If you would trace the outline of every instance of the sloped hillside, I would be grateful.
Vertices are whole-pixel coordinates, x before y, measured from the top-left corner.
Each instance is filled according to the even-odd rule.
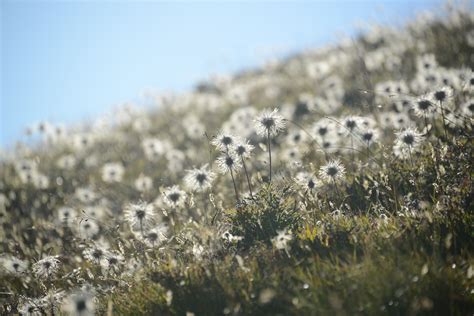
[[[474,111],[474,14],[467,9],[451,8],[441,14],[421,17],[402,28],[375,27],[355,40],[313,50],[230,77],[216,77],[198,84],[193,92],[177,95],[168,94],[149,97],[156,106],[147,110],[131,104],[75,129],[44,123],[28,131],[34,140],[4,153],[0,170],[0,309],[3,314],[41,315],[223,315],[470,315],[474,313],[473,115]]]

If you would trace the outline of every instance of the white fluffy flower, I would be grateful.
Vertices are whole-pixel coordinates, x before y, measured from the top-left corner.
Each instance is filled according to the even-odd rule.
[[[209,170],[207,164],[200,168],[196,168],[188,171],[184,179],[187,188],[193,191],[202,192],[206,190],[211,187],[215,176],[213,172]]]
[[[48,256],[44,258],[33,264],[33,271],[34,273],[38,278],[45,279],[49,278],[54,277],[57,272],[59,268],[60,260],[59,262],[58,256]]]
[[[164,190],[162,194],[163,194],[163,198],[165,203],[170,207],[175,208],[180,208],[184,206],[186,199],[186,192],[182,191],[179,187],[180,186],[174,185],[176,186],[169,187]]]
[[[285,128],[286,124],[283,116],[278,114],[278,109],[274,109],[273,111],[268,110],[264,110],[255,120],[256,126],[256,130],[257,134],[263,137],[271,136],[275,136],[281,132]]]
[[[336,159],[329,162],[325,165],[320,167],[319,174],[320,178],[327,182],[333,182],[344,178],[345,174],[345,168],[343,164],[337,159]]]

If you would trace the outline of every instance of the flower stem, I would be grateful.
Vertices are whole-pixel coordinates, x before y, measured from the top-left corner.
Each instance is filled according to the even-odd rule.
[[[245,161],[243,157],[241,157],[243,166],[246,176],[247,180],[250,193],[251,198],[253,199],[253,195],[251,183],[246,166]]]
[[[239,200],[239,196],[237,188],[235,181],[235,180],[232,169],[230,169],[230,172],[233,184],[236,197],[236,201],[238,202]]]
[[[440,102],[440,105],[442,117],[443,123],[444,132],[446,140],[447,142],[448,140],[447,129],[446,125],[446,121],[445,117],[443,104],[441,100]]]
[[[271,147],[271,143],[270,132],[268,129],[267,132],[268,143],[269,161],[269,180],[270,184],[272,180],[272,164]]]

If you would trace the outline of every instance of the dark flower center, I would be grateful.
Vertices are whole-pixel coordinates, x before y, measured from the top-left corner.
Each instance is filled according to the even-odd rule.
[[[118,263],[118,259],[114,257],[110,257],[108,260],[110,265],[114,265]]]
[[[327,127],[321,127],[320,129],[319,127],[318,133],[322,136],[324,136],[327,132],[328,131]]]
[[[98,249],[95,249],[93,253],[92,252],[92,256],[96,259],[100,259],[101,258],[103,254],[102,250]]]
[[[204,183],[205,179],[206,181],[207,176],[205,174],[201,173],[196,176],[196,179],[200,184]]]
[[[76,310],[80,312],[84,311],[86,308],[86,304],[85,300],[82,299],[76,302]]]
[[[368,142],[372,140],[373,136],[373,134],[371,133],[364,133],[363,135],[363,139]]]
[[[168,197],[171,201],[176,202],[179,200],[180,196],[180,194],[176,192],[169,194]]]
[[[51,266],[51,262],[47,261],[46,260],[43,264],[43,266],[47,269],[49,269]]]
[[[443,91],[437,91],[437,93],[436,91],[434,95],[436,99],[436,100],[440,101],[444,101],[445,100],[447,96],[445,92]]]
[[[309,180],[308,184],[307,184],[310,189],[313,189],[315,186],[315,184],[313,180]]]
[[[243,155],[246,151],[245,147],[243,146],[238,146],[237,148],[237,152],[239,155]]]
[[[474,103],[470,103],[472,104],[468,104],[470,105],[468,107],[469,111],[474,112]]]
[[[266,127],[265,128],[269,129],[276,124],[275,123],[275,122],[273,118],[265,118],[262,120],[262,124]]]
[[[408,134],[403,137],[403,142],[409,145],[413,144],[415,140],[414,136],[410,134]]]
[[[228,136],[223,136],[221,141],[222,141],[223,144],[227,146],[231,144],[232,144],[232,138]]]
[[[13,263],[13,268],[16,270],[18,270],[19,266],[19,264],[17,263]]]
[[[225,161],[225,164],[229,167],[233,166],[234,162],[233,158],[229,157],[227,157]]]
[[[147,238],[151,241],[153,242],[157,240],[158,238],[158,234],[154,232],[152,232],[148,234]]]
[[[345,124],[347,128],[348,127],[350,129],[354,129],[356,126],[356,122],[353,120],[347,120]]]
[[[332,166],[327,169],[327,174],[332,177],[336,175],[338,173],[338,169],[336,167]]]
[[[418,102],[418,106],[420,110],[426,110],[431,107],[431,102],[427,100],[422,100]]]
[[[137,218],[142,219],[145,217],[145,211],[143,210],[137,210],[136,213]]]

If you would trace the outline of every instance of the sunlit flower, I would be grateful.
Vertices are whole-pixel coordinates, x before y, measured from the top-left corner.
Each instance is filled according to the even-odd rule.
[[[306,192],[312,192],[316,190],[321,184],[320,180],[318,179],[313,175],[307,172],[301,172],[296,175],[296,183]]]
[[[161,224],[147,231],[142,237],[143,240],[151,247],[155,247],[161,245],[164,241],[168,240],[169,228],[166,224]]]
[[[288,231],[284,230],[277,233],[279,234],[273,238],[272,241],[273,245],[279,250],[288,249],[288,242],[290,242],[293,238],[291,234]]]
[[[423,140],[423,137],[415,128],[410,127],[396,133],[397,139],[396,137],[394,148],[393,148],[395,155],[401,158],[409,158],[413,153],[417,151],[420,145]]]
[[[215,177],[214,173],[208,169],[208,165],[206,164],[200,168],[196,168],[191,170],[188,170],[184,180],[187,188],[193,191],[201,192],[205,191],[210,188]]]
[[[92,293],[81,291],[70,294],[71,295],[67,296],[62,306],[63,311],[69,315],[82,316],[90,316],[94,315],[95,308],[94,297]]]
[[[361,140],[365,143],[367,147],[369,147],[377,141],[379,137],[379,133],[378,130],[374,129],[365,129],[359,132],[359,133]]]
[[[82,134],[78,134],[74,135],[72,140],[72,144],[76,150],[81,151],[93,145],[94,139],[94,138],[91,134],[87,134],[86,133]]]
[[[177,185],[174,185],[174,186],[166,188],[163,192],[162,194],[164,199],[164,201],[167,205],[168,206],[174,208],[180,208],[184,206],[186,199],[186,192],[182,191]]]
[[[343,179],[345,175],[346,171],[344,165],[337,159],[336,159],[329,162],[325,165],[320,167],[319,174],[320,178],[327,182],[335,182],[335,181]]]
[[[10,257],[2,258],[0,261],[2,265],[6,272],[7,272],[14,275],[21,276],[28,268],[28,262],[13,256],[8,256]]]
[[[138,230],[142,232],[146,229],[153,224],[155,217],[155,210],[153,205],[145,202],[141,202],[139,203],[131,203],[127,205],[124,212],[126,220],[128,221],[132,230]]]
[[[124,260],[123,256],[117,253],[110,251],[108,251],[103,258],[100,263],[102,267],[106,273],[111,273],[109,272],[117,273],[120,269],[122,265]]]
[[[34,273],[38,278],[43,279],[48,279],[55,276],[59,268],[60,260],[59,262],[58,256],[48,256],[44,258],[33,264],[32,268]]]
[[[136,190],[141,192],[145,192],[150,191],[153,187],[153,182],[152,178],[142,175],[141,175],[135,180],[134,185]]]
[[[415,115],[419,117],[431,117],[435,113],[437,108],[436,105],[430,95],[425,95],[420,97],[413,103]]]
[[[263,137],[271,136],[275,136],[279,134],[284,129],[286,124],[283,116],[278,114],[278,109],[274,109],[273,111],[267,110],[261,112],[259,116],[255,120],[256,126],[256,130],[257,134]]]
[[[79,235],[84,239],[91,239],[99,233],[99,227],[97,223],[93,220],[89,218],[85,218],[87,219],[82,220],[79,225]]]
[[[225,152],[229,150],[230,148],[234,146],[237,141],[237,140],[236,136],[222,132],[219,132],[217,136],[215,136],[211,142],[211,144],[215,146],[218,150]]]
[[[453,96],[453,90],[450,86],[444,86],[432,92],[431,96],[432,100],[438,104],[441,103],[445,104],[446,103],[450,101]]]
[[[125,171],[124,167],[119,163],[107,163],[103,166],[102,171],[102,180],[109,183],[116,182],[121,182]]]
[[[65,155],[63,156],[62,156],[58,159],[56,164],[58,167],[58,168],[66,170],[72,170],[76,165],[77,161],[74,155]]]
[[[287,142],[290,146],[296,146],[301,144],[305,142],[307,138],[307,134],[304,133],[304,132],[297,130],[293,130],[288,134],[286,138]]]
[[[85,259],[91,262],[93,262],[97,264],[100,264],[101,260],[105,258],[105,256],[107,253],[107,249],[106,249],[99,245],[94,244],[92,247],[87,248],[83,251],[83,255]]]
[[[71,228],[77,216],[77,213],[73,208],[69,207],[60,207],[57,212],[58,214],[58,218],[60,222],[61,223]]]
[[[342,122],[342,124],[348,134],[354,133],[355,132],[362,127],[362,118],[357,116],[349,116],[345,118],[344,118]]]
[[[217,158],[217,163],[219,170],[223,175],[232,171],[234,173],[238,171],[242,168],[242,164],[241,159],[239,159],[235,153],[236,152],[229,152],[229,154],[223,154]]]
[[[242,158],[250,158],[251,156],[252,151],[254,150],[254,146],[250,144],[247,140],[242,140],[235,144],[234,148],[235,152],[235,154]]]
[[[426,54],[417,57],[416,63],[418,71],[422,71],[425,72],[433,70],[437,65],[436,59],[434,55],[432,54]]]
[[[90,203],[96,200],[97,199],[97,195],[91,188],[83,187],[84,188],[79,187],[81,188],[76,188],[75,193],[75,195],[81,202],[86,203]]]
[[[167,149],[169,149],[169,145],[165,142],[159,139],[155,138],[147,138],[142,141],[142,147],[146,157],[150,160],[152,161],[156,161],[157,160],[164,155]]]

